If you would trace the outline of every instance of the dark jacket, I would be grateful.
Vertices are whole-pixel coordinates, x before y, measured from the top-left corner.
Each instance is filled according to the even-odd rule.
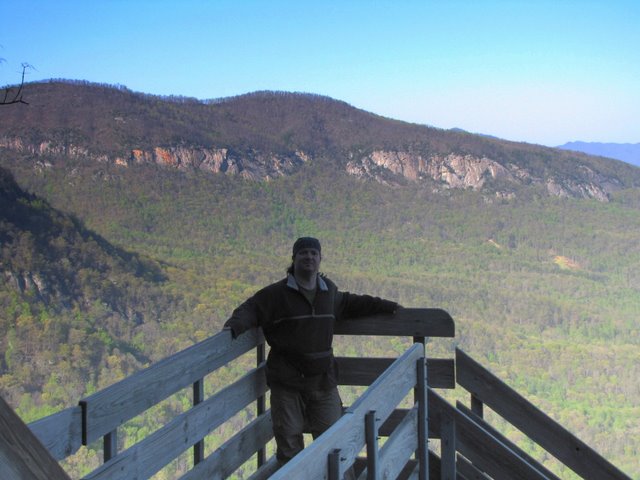
[[[328,389],[337,385],[337,370],[332,351],[332,344],[335,321],[378,313],[393,313],[397,307],[397,303],[366,295],[358,295],[339,291],[334,283],[326,277],[318,276],[317,292],[312,305],[300,290],[293,276],[289,274],[287,278],[263,288],[237,308],[224,326],[230,327],[234,338],[250,328],[262,327],[266,340],[271,348],[267,362],[267,382],[271,385],[275,383],[297,389]]]

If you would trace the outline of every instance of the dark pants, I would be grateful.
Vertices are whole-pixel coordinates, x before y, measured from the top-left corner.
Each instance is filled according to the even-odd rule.
[[[276,386],[271,386],[271,419],[273,423],[273,432],[276,439],[276,457],[281,465],[286,463],[304,448],[303,432],[310,432],[314,439],[318,437],[342,416],[342,401],[336,387],[329,390],[317,390],[309,392],[302,392]],[[352,467],[345,472],[344,480],[355,480],[355,474]]]
[[[286,463],[304,448],[303,432],[310,432],[314,439],[320,435],[342,416],[342,402],[336,387],[328,390],[323,390],[304,392],[284,388],[277,386],[271,386],[271,410],[275,440],[277,445],[276,457],[280,463]]]

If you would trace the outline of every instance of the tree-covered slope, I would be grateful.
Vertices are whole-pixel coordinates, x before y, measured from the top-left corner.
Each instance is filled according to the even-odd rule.
[[[126,373],[131,373],[149,361],[153,353],[141,340],[150,332],[158,329],[158,314],[172,301],[161,293],[160,286],[166,279],[159,264],[111,244],[102,237],[86,228],[78,218],[53,207],[42,197],[23,191],[5,168],[0,169],[0,344],[3,355],[0,359],[0,393],[12,404],[21,408],[23,414],[30,418],[66,406],[96,386],[109,384]],[[117,365],[109,363],[117,357]]]

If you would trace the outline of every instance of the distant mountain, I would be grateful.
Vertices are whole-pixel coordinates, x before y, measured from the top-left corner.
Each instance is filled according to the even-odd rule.
[[[627,165],[564,150],[508,141],[452,130],[445,130],[388,119],[355,108],[343,102],[319,95],[279,92],[260,92],[206,102],[178,97],[160,97],[131,92],[125,88],[68,81],[29,84],[24,88],[29,106],[4,110],[0,130],[0,147],[16,152],[45,168],[54,156],[58,162],[84,160],[116,164],[124,168],[133,164],[150,163],[186,171],[203,171],[236,175],[259,180],[293,174],[308,162],[330,162],[351,175],[392,185],[422,184],[431,190],[467,188],[501,196],[513,196],[522,186],[540,186],[555,196],[596,198],[605,202],[616,190],[640,186],[640,172]]]
[[[598,156],[617,159],[640,167],[640,143],[633,144],[629,143],[609,143],[589,142],[573,141],[557,147],[566,150],[576,151]]]

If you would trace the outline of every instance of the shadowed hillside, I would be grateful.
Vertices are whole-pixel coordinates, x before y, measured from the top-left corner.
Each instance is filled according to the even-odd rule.
[[[91,385],[109,383],[122,374],[137,369],[147,361],[152,351],[137,343],[141,334],[157,329],[155,313],[166,307],[168,302],[157,286],[167,280],[158,263],[112,245],[99,235],[89,230],[74,216],[60,212],[40,197],[23,191],[7,170],[0,168],[0,312],[0,342],[4,356],[0,360],[0,390],[6,400],[23,408],[23,414],[34,415],[29,409],[36,408],[36,412],[66,405],[71,395],[86,391]],[[109,357],[115,354],[119,357],[117,369],[108,364]]]

